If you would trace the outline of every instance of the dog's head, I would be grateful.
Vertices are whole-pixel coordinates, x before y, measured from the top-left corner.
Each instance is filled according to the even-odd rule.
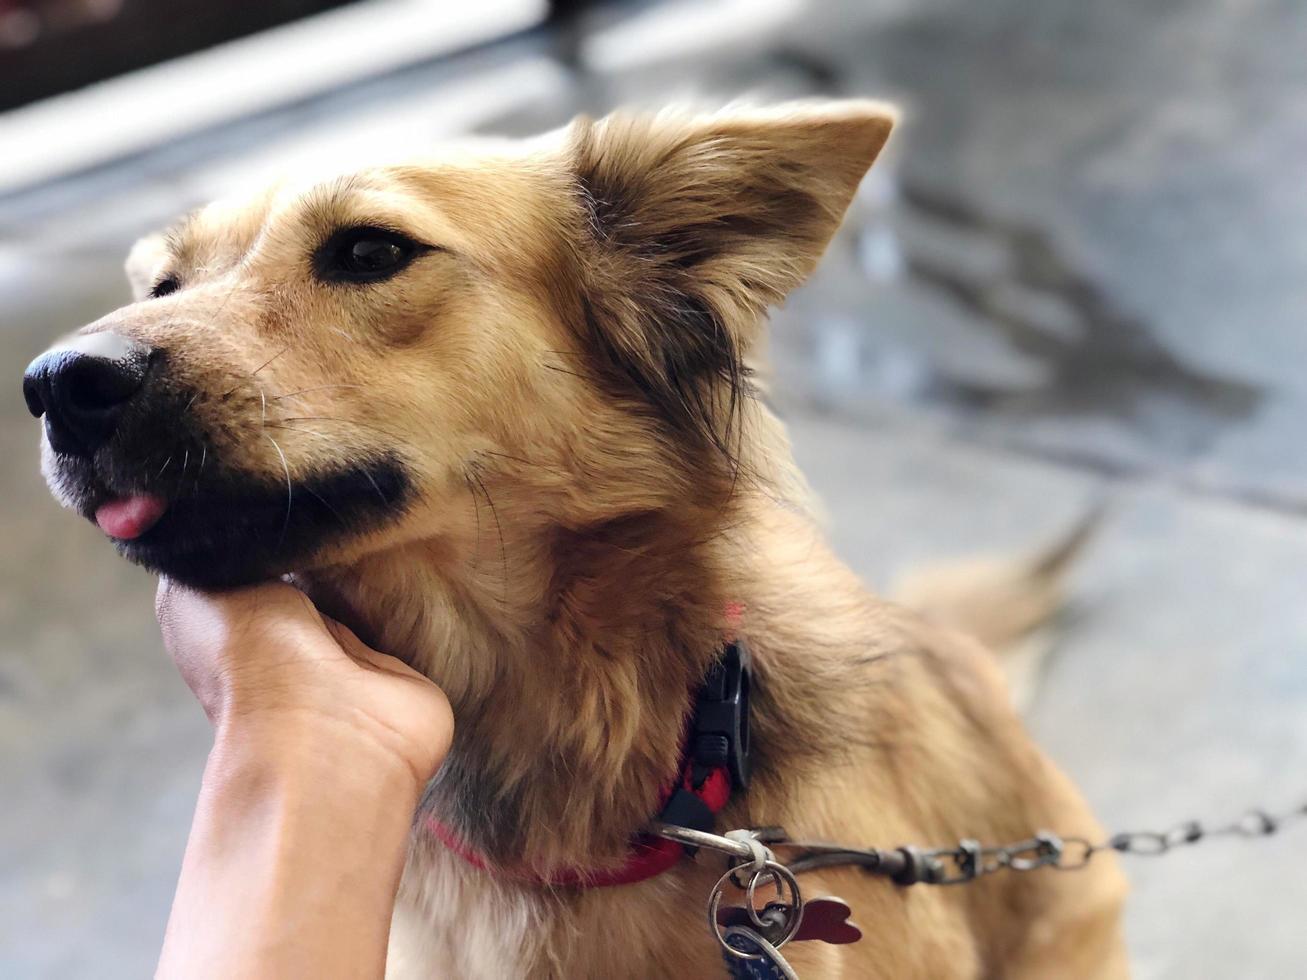
[[[741,407],[750,399],[744,363],[765,311],[809,274],[890,130],[892,116],[883,106],[858,102],[701,116],[621,116],[585,121],[516,150],[365,170],[325,182],[277,185],[251,200],[208,206],[172,230],[138,243],[127,263],[136,301],[92,324],[33,362],[23,381],[29,408],[45,418],[44,471],[58,499],[95,521],[133,561],[196,585],[229,585],[342,561],[407,541],[454,539],[484,518],[574,526],[654,509],[727,480],[733,467]]]

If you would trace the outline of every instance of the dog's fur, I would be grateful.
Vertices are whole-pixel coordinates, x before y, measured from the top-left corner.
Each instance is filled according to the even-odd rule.
[[[118,332],[164,352],[163,378],[91,464],[74,464],[46,449],[46,470],[58,495],[84,512],[107,493],[162,491],[172,502],[165,544],[123,544],[128,556],[196,584],[223,585],[291,572],[325,610],[353,625],[368,642],[419,667],[447,691],[458,721],[453,749],[422,805],[494,862],[491,872],[474,868],[433,841],[419,820],[392,933],[393,976],[721,976],[723,967],[702,910],[721,863],[707,853],[641,885],[598,890],[539,887],[524,875],[619,865],[677,763],[688,696],[719,649],[735,602],[756,658],[754,780],[721,817],[721,827],[780,824],[797,836],[882,846],[1022,839],[1040,827],[1095,839],[1099,829],[1073,789],[1031,743],[1011,710],[995,661],[976,644],[871,596],[822,543],[779,425],[760,400],[747,370],[768,306],[780,302],[814,267],[893,124],[888,108],[852,101],[710,115],[614,115],[511,149],[370,169],[327,182],[277,185],[255,199],[211,206],[135,248],[128,267],[139,301],[86,328]],[[806,977],[1119,977],[1125,970],[1118,920],[1124,885],[1108,855],[1080,873],[1001,874],[962,889],[901,888],[851,869],[810,874],[804,891],[845,897],[868,935],[856,946],[794,945],[786,953]],[[309,256],[336,228],[383,225],[430,247],[393,279],[366,286],[318,282]],[[166,279],[177,291],[149,299],[150,289]]]

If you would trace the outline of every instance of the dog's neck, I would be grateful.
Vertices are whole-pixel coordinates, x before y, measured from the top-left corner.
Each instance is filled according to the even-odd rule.
[[[719,507],[710,512],[691,510],[628,515],[576,531],[547,526],[529,534],[505,527],[461,552],[444,541],[408,545],[305,580],[312,594],[328,611],[343,609],[369,642],[412,663],[446,689],[458,720],[452,751],[424,801],[427,810],[495,864],[546,874],[560,867],[602,868],[622,862],[630,836],[654,811],[659,790],[677,770],[690,693],[720,649],[731,593],[725,530],[733,515]]]

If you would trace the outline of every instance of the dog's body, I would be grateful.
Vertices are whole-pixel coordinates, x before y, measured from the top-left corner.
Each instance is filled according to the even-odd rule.
[[[1008,705],[1005,687],[989,654],[965,639],[925,626],[916,616],[873,598],[829,552],[810,521],[761,498],[744,506],[737,539],[720,547],[720,566],[746,607],[743,630],[750,638],[758,668],[754,754],[761,771],[747,793],[719,822],[722,827],[781,824],[799,838],[867,843],[946,842],[970,835],[986,841],[1018,841],[1039,827],[1098,840],[1099,830],[1067,781],[1032,747]],[[406,877],[391,944],[395,977],[432,977],[440,965],[456,976],[722,976],[719,952],[706,931],[703,903],[723,865],[709,854],[644,884],[615,889],[550,891],[485,875],[448,851],[417,840]],[[999,875],[965,888],[898,887],[854,869],[804,875],[805,895],[838,894],[850,903],[867,936],[855,946],[795,945],[785,951],[802,977],[1121,977],[1127,972],[1116,924],[1124,887],[1111,865],[1084,872]],[[605,791],[580,770],[549,775],[602,815]],[[546,729],[512,736],[542,747],[536,765],[555,766]],[[530,680],[542,703],[570,704],[568,692]],[[592,763],[602,775],[623,764],[615,746],[612,759]],[[588,861],[583,843],[565,858],[576,865]],[[676,730],[654,706],[652,727]],[[493,696],[484,708],[490,718],[498,716]]]
[[[871,103],[705,117],[628,117],[585,123],[516,155],[377,169],[311,188],[278,187],[249,203],[205,209],[172,235],[140,245],[129,266],[140,300],[29,368],[29,403],[47,413],[46,471],[58,496],[103,526],[130,558],[197,585],[220,586],[291,573],[322,608],[439,682],[459,719],[453,749],[422,805],[391,943],[395,976],[715,976],[723,970],[703,909],[720,864],[704,854],[641,884],[595,889],[539,885],[562,871],[601,872],[620,864],[678,766],[689,698],[731,632],[746,635],[755,658],[753,781],[721,814],[720,827],[780,824],[799,837],[881,846],[1023,839],[1039,828],[1094,839],[1098,830],[1082,802],[1024,735],[988,653],[870,595],[821,543],[779,427],[747,379],[764,311],[808,275],[890,130],[890,115]],[[997,875],[965,888],[899,887],[852,869],[805,875],[804,892],[845,897],[868,936],[850,948],[807,943],[785,952],[810,977],[1120,976],[1125,970],[1117,922],[1123,887],[1113,863],[1100,857],[1084,872]],[[435,817],[489,866],[476,868],[435,840],[426,821]],[[102,372],[91,395],[70,397],[71,373]]]

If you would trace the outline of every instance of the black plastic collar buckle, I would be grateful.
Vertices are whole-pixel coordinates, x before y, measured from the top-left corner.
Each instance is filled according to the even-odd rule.
[[[708,672],[698,695],[690,737],[690,755],[692,762],[692,782],[697,788],[713,769],[724,766],[728,768],[734,789],[747,788],[749,776],[749,698],[751,682],[751,657],[744,640],[738,639],[725,647],[721,655]]]

